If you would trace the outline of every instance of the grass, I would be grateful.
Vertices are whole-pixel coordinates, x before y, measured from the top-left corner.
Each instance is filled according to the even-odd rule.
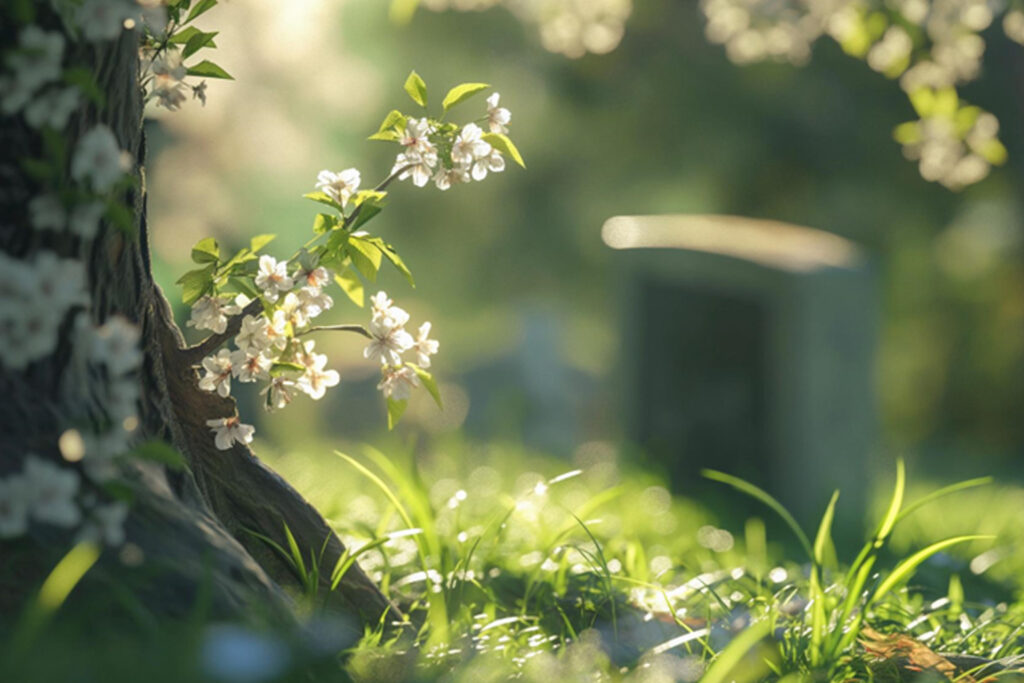
[[[942,488],[909,487],[902,463],[890,480],[874,532],[859,549],[836,548],[831,536],[838,493],[831,498],[813,538],[766,492],[722,473],[708,472],[708,486],[761,500],[766,515],[778,515],[797,540],[800,554],[786,556],[784,539],[766,538],[764,521],[753,517],[739,529],[722,529],[698,503],[672,496],[651,474],[622,466],[607,443],[583,446],[573,462],[544,457],[512,444],[478,444],[452,438],[417,447],[391,444],[387,454],[364,446],[344,453],[320,446],[271,458],[274,465],[325,513],[350,550],[333,568],[320,566],[321,548],[275,547],[307,579],[299,603],[311,625],[304,633],[283,633],[266,623],[238,626],[223,653],[224,626],[197,619],[184,623],[156,623],[159,639],[89,630],[92,608],[68,605],[37,628],[15,670],[2,671],[6,658],[0,655],[0,680],[70,680],[44,652],[59,647],[76,672],[102,671],[104,681],[137,679],[142,671],[150,680],[310,680],[404,681],[575,680],[669,681],[816,680],[900,680],[900,662],[946,652],[950,680],[986,662],[1024,653],[1024,605],[1020,604],[1021,533],[1018,490],[978,479]],[[408,622],[397,637],[371,624],[361,642],[312,647],[328,628],[317,578],[328,571],[335,586],[356,560],[406,612]],[[228,662],[236,652],[286,652],[279,667],[264,666],[256,678],[236,678],[210,665],[209,657]],[[987,528],[970,502],[981,500],[999,515]],[[115,641],[123,655],[112,673],[96,656],[110,652]],[[961,516],[963,534],[950,527]],[[167,666],[168,651],[179,655]]]

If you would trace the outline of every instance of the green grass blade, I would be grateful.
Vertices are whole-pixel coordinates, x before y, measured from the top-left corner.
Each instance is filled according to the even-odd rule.
[[[839,494],[838,489],[833,494],[821,520],[815,540],[813,551],[813,564],[810,577],[811,621],[810,661],[812,666],[817,667],[821,665],[823,660],[823,646],[827,634],[828,622],[825,608],[826,596],[822,585],[823,581],[823,568],[825,551],[831,539],[831,530],[835,509]]]
[[[879,528],[875,535],[875,543],[878,548],[884,542],[891,532],[898,518],[905,491],[905,466],[902,459],[897,460],[896,482],[893,495],[888,509],[880,524]]]
[[[869,601],[871,603],[888,593],[896,586],[911,575],[919,565],[933,555],[951,546],[961,543],[978,540],[990,540],[996,537],[989,535],[965,535],[947,539],[934,543],[915,553],[898,564],[893,571],[877,588]]]
[[[336,455],[348,462],[351,466],[368,479],[380,490],[394,507],[408,528],[413,528],[416,526],[408,512],[401,502],[394,493],[380,477],[352,457],[338,451],[334,451]]]
[[[815,540],[813,551],[813,560],[820,568],[824,563],[824,554],[828,545],[831,541],[831,529],[834,516],[835,508],[839,496],[839,492],[837,489],[833,494],[820,523],[818,531]]]
[[[767,620],[763,620],[752,625],[731,641],[718,655],[701,679],[701,683],[723,683],[740,679],[747,680],[746,676],[738,675],[737,668],[748,653],[771,633],[771,623]]]
[[[906,507],[898,516],[896,520],[897,523],[914,512],[921,507],[935,500],[950,494],[972,488],[987,485],[993,482],[993,477],[988,476],[962,481],[939,489],[925,496]]]
[[[304,561],[296,540],[287,524],[283,522],[283,528],[291,555],[295,566],[300,575],[302,581],[308,583],[309,575]]]
[[[701,474],[706,478],[729,485],[761,502],[774,511],[791,529],[802,545],[809,559],[813,559],[814,555],[809,539],[789,512],[772,496],[758,487],[742,479],[716,470],[704,469]]]

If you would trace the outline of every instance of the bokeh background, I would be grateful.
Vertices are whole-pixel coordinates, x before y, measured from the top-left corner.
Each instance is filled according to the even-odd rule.
[[[360,338],[335,335],[320,340],[343,381],[319,403],[301,399],[280,414],[263,414],[256,396],[240,393],[241,411],[257,423],[257,450],[314,497],[320,486],[308,463],[324,452],[365,442],[435,460],[458,451],[471,464],[529,462],[538,453],[571,467],[639,463],[666,482],[674,468],[632,441],[627,416],[640,398],[622,382],[624,367],[642,361],[629,353],[623,271],[601,237],[602,223],[614,215],[727,214],[780,220],[835,233],[860,245],[868,256],[875,295],[867,305],[877,324],[862,337],[870,348],[871,438],[862,456],[881,485],[888,486],[895,456],[907,457],[918,482],[994,473],[1017,478],[1024,449],[1024,239],[1022,216],[1024,145],[1020,132],[1024,69],[1021,47],[991,27],[982,75],[961,93],[997,116],[1010,159],[981,182],[957,192],[924,180],[891,136],[894,126],[917,117],[898,86],[822,39],[805,66],[769,62],[738,66],[704,36],[705,22],[696,2],[637,1],[620,37],[612,28],[594,38],[599,53],[563,55],[541,30],[502,6],[474,12],[418,10],[408,21],[396,21],[384,0],[233,0],[197,22],[205,30],[220,30],[216,60],[238,80],[209,83],[209,104],[151,112],[150,208],[156,274],[172,301],[181,300],[173,281],[188,268],[190,245],[207,235],[239,247],[254,233],[279,233],[271,252],[283,256],[306,240],[316,206],[302,199],[321,169],[360,168],[365,187],[386,176],[396,152],[395,145],[365,140],[391,108],[414,111],[401,86],[412,68],[425,78],[434,104],[459,81],[491,82],[512,114],[511,133],[528,165],[446,193],[399,183],[372,230],[396,246],[417,278],[415,290],[388,271],[378,283],[419,321],[431,320],[442,348],[434,366],[447,406],[439,413],[426,395],[416,397],[398,430],[388,435],[374,365],[362,359]],[[337,293],[332,322],[362,322],[368,317]],[[481,97],[456,109],[456,120],[476,118],[485,106]],[[699,391],[679,381],[676,400],[703,401]],[[688,353],[667,338],[665,354]]]

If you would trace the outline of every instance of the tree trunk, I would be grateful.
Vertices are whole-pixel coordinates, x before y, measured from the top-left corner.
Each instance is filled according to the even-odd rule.
[[[20,159],[43,155],[43,139],[17,115],[0,119],[0,248],[8,255],[24,260],[43,249],[86,263],[90,301],[87,314],[96,325],[118,314],[139,325],[144,359],[141,375],[138,439],[163,439],[184,455],[189,468],[179,473],[151,463],[133,464],[127,474],[135,498],[126,525],[127,541],[141,548],[146,564],[163,568],[158,586],[142,587],[140,597],[155,612],[170,614],[185,612],[205,581],[210,583],[212,613],[224,616],[241,615],[258,600],[287,615],[292,604],[282,587],[301,587],[292,567],[250,531],[268,537],[288,548],[283,526],[287,525],[305,555],[323,550],[320,590],[329,593],[330,572],[345,548],[320,515],[294,489],[257,459],[248,447],[238,444],[226,451],[217,450],[205,420],[236,414],[235,402],[198,389],[196,365],[209,345],[189,349],[174,321],[166,298],[152,278],[149,253],[144,165],[143,100],[138,84],[138,35],[124,30],[118,40],[88,44],[68,41],[65,62],[90,67],[107,101],[101,110],[91,106],[74,113],[64,134],[69,152],[79,137],[98,122],[108,125],[135,161],[137,188],[124,198],[134,210],[134,231],[124,231],[104,223],[93,240],[65,233],[32,230],[26,203],[43,189],[24,172]],[[70,314],[62,325],[56,352],[18,371],[0,364],[0,476],[19,471],[28,452],[59,461],[58,438],[66,429],[95,414],[89,401],[102,377],[74,378],[69,361],[75,341]],[[359,568],[354,565],[328,600],[329,607],[348,616],[354,633],[401,615]],[[40,581],[39,572],[69,547],[71,536],[37,524],[20,544],[38,557],[25,572],[4,573],[0,596],[0,613],[25,597],[23,591]],[[119,563],[116,552],[106,552],[90,576],[95,582],[107,576],[116,581],[133,570]],[[2,30],[5,45],[15,42],[10,28]]]

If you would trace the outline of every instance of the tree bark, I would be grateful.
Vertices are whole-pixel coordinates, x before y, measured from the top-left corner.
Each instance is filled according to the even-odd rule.
[[[128,474],[135,498],[126,527],[128,540],[141,549],[148,565],[161,566],[166,577],[139,597],[155,611],[173,615],[189,609],[189,599],[208,581],[214,615],[241,616],[256,600],[283,614],[291,614],[291,602],[284,589],[302,587],[292,567],[250,531],[266,536],[286,547],[285,524],[307,556],[324,548],[319,590],[329,593],[328,607],[348,616],[354,633],[361,634],[363,626],[385,623],[402,616],[357,565],[351,568],[336,591],[329,590],[330,571],[346,549],[316,510],[285,481],[259,461],[248,447],[236,443],[229,451],[218,451],[205,420],[236,414],[235,400],[198,390],[196,365],[202,356],[186,346],[167,301],[152,276],[149,253],[144,162],[143,100],[138,84],[138,35],[125,30],[118,40],[93,44],[67,42],[70,53],[64,61],[89,66],[107,99],[104,108],[86,107],[73,116],[64,136],[70,151],[82,133],[97,123],[106,123],[135,161],[137,188],[125,197],[134,214],[134,230],[128,233],[105,223],[94,240],[84,240],[69,233],[47,233],[31,229],[26,203],[42,190],[23,172],[20,159],[42,155],[42,138],[15,116],[0,120],[0,249],[12,257],[28,258],[43,248],[86,263],[90,301],[88,315],[96,325],[118,314],[141,327],[143,357],[139,439],[162,439],[184,455],[189,469],[178,473],[149,463],[133,465]],[[27,453],[58,459],[58,438],[67,426],[91,414],[90,387],[81,382],[68,393],[70,351],[74,343],[70,318],[64,322],[56,352],[19,372],[0,366],[0,476],[19,470]],[[44,528],[31,528],[28,542],[49,561],[71,540]],[[38,582],[41,576],[5,576],[0,601],[17,599],[20,589]],[[119,564],[116,553],[107,552],[93,575],[114,577],[132,570]]]

